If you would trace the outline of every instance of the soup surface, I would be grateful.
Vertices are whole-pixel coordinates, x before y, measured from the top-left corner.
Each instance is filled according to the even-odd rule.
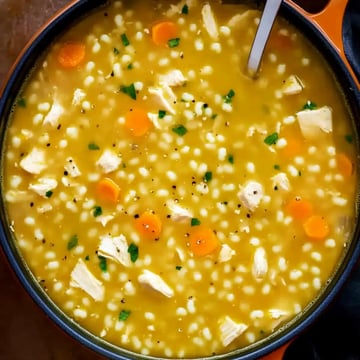
[[[83,20],[54,43],[34,71],[18,98],[7,134],[4,163],[4,193],[10,224],[21,252],[41,285],[61,309],[82,326],[107,341],[139,353],[163,357],[202,357],[244,347],[266,337],[303,310],[320,292],[330,277],[352,233],[355,216],[355,141],[348,112],[332,76],[316,51],[301,35],[280,18],[276,24],[264,57],[260,75],[255,81],[244,73],[251,43],[259,21],[260,11],[244,6],[189,0],[176,3],[165,1],[115,1]]]

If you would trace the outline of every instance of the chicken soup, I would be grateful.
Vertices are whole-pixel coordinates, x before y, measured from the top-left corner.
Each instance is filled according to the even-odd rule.
[[[95,335],[109,342],[137,353],[168,358],[204,357],[246,347],[268,336],[302,312],[324,289],[352,235],[356,218],[355,199],[356,195],[355,136],[346,104],[331,73],[318,53],[299,32],[282,19],[276,21],[257,80],[244,73],[249,51],[262,12],[243,4],[225,5],[217,1],[139,1],[113,1],[77,24],[54,43],[39,62],[17,99],[7,133],[3,162],[4,170],[3,188],[10,226],[19,249],[39,282],[51,298],[70,318]]]

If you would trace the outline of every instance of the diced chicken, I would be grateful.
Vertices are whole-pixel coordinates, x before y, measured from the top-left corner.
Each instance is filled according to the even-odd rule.
[[[168,17],[170,17],[177,14],[181,14],[182,9],[185,4],[190,8],[195,6],[197,4],[197,0],[184,0],[182,1],[181,1],[176,5],[171,4],[169,10],[166,11],[165,15]]]
[[[128,244],[125,236],[123,235],[118,236],[114,237],[107,235],[100,237],[100,244],[98,250],[98,255],[114,260],[126,267],[130,267],[131,263],[130,255],[128,251]]]
[[[210,36],[213,40],[217,40],[219,35],[219,33],[217,23],[213,12],[211,8],[210,4],[206,3],[203,7],[201,12],[204,25],[205,28]]]
[[[303,110],[297,113],[297,117],[302,134],[305,139],[314,140],[325,134],[331,133],[333,129],[332,124],[332,112],[331,108],[327,106],[322,107],[317,109],[311,110]]]
[[[75,178],[81,175],[81,173],[73,158],[72,157],[68,157],[66,160],[66,164],[64,167],[64,168],[67,172],[69,176]]]
[[[278,319],[285,316],[288,316],[289,314],[288,312],[280,309],[269,309],[269,312],[272,319]]]
[[[31,200],[33,196],[27,191],[17,190],[10,190],[6,192],[5,197],[6,201],[10,203],[14,203],[21,202],[29,200]]]
[[[60,117],[65,113],[65,110],[62,105],[61,105],[56,101],[55,100],[50,109],[50,110],[45,117],[43,121],[44,126],[45,125],[49,125],[53,127],[57,127],[58,126]]]
[[[220,263],[228,261],[233,257],[236,253],[231,247],[226,244],[223,244],[221,247],[218,257],[218,262]]]
[[[96,163],[96,165],[100,167],[105,174],[112,172],[118,169],[118,168],[122,161],[121,157],[117,155],[117,154],[110,150],[105,150],[100,157]]]
[[[160,75],[159,78],[159,84],[162,86],[176,87],[184,85],[186,81],[186,79],[181,71],[177,69],[171,71],[164,75]]]
[[[282,93],[285,95],[293,95],[301,93],[304,88],[304,85],[300,79],[295,75],[290,75],[284,82],[283,86],[282,87]]]
[[[56,188],[58,184],[58,183],[55,179],[51,178],[41,178],[39,179],[38,179],[37,183],[30,183],[28,188],[36,193],[41,196],[45,198],[47,197],[48,192]]]
[[[26,156],[20,161],[20,167],[26,171],[32,174],[40,174],[47,166],[46,167],[45,156],[45,152],[36,148],[33,148],[30,153]]]
[[[268,261],[267,261],[265,249],[261,247],[258,247],[255,251],[253,260],[252,273],[256,280],[257,279],[263,279],[266,274],[267,274],[268,270]]]
[[[289,191],[291,188],[291,186],[288,178],[286,174],[287,173],[279,173],[277,174],[271,178],[273,188],[279,189],[280,190]]]
[[[245,332],[248,327],[246,324],[242,323],[238,323],[234,321],[228,316],[226,316],[222,321],[220,324],[220,333],[222,344],[225,346],[227,346],[237,338]]]
[[[171,213],[171,219],[175,221],[181,222],[182,221],[187,221],[192,218],[194,217],[192,212],[188,209],[183,207],[176,203],[172,200],[168,200],[166,204]]]
[[[82,89],[78,88],[74,91],[73,95],[72,104],[75,106],[81,105],[80,104],[84,98],[85,98],[86,94]]]
[[[257,126],[250,126],[248,130],[246,135],[247,137],[251,137],[258,133],[262,135],[267,135],[268,132],[267,131],[265,127]]]
[[[63,176],[61,179],[62,184],[66,187],[78,187],[79,185],[79,183],[75,181],[71,178],[68,176]]]
[[[186,258],[186,254],[184,250],[180,248],[176,248],[175,250],[175,254],[177,259],[178,260],[182,262],[184,262]]]
[[[154,113],[148,112],[147,114],[149,119],[157,130],[158,128],[159,130],[163,128],[163,122],[160,122],[159,116],[158,113]]]
[[[254,14],[256,10],[247,10],[243,12],[244,13],[233,15],[235,16],[231,17],[227,24],[230,28],[238,28],[244,26],[245,26],[249,23],[247,23],[248,18]],[[259,12],[257,11],[256,11],[257,14]]]
[[[98,280],[89,270],[87,266],[83,260],[79,259],[71,274],[70,286],[82,289],[84,291],[96,301],[100,301],[104,300],[105,289],[101,281]]]
[[[168,284],[158,275],[150,271],[145,269],[142,274],[141,273],[138,277],[138,281],[143,285],[147,286],[169,298],[173,297],[174,296],[174,292],[172,288],[170,288]]]
[[[165,110],[170,112],[171,114],[175,114],[175,111],[174,104],[176,101],[176,96],[169,86],[165,86],[159,87],[149,87],[148,90],[149,94],[153,96],[154,99],[161,108]]]
[[[101,225],[105,227],[108,223],[114,219],[114,215],[110,214],[105,214],[103,215],[97,216],[96,218],[96,222],[103,224]]]
[[[262,185],[259,183],[255,181],[249,181],[242,187],[240,187],[240,190],[237,195],[243,206],[247,208],[248,210],[253,211],[258,207],[264,195],[264,191]]]

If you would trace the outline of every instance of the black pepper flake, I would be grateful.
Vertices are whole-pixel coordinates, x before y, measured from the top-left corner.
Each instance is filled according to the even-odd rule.
[[[65,170],[63,174],[65,175],[63,176],[68,176],[68,171]]]
[[[139,218],[139,214],[135,214],[134,217],[135,219]]]
[[[247,218],[250,218],[251,216],[250,212],[249,214],[248,212],[246,215]]]
[[[49,147],[51,146],[51,143],[47,143],[46,146]]]
[[[61,129],[61,125],[60,123],[57,127],[57,130],[60,130]]]
[[[33,207],[34,205],[34,203],[32,201],[30,204],[30,207]]]

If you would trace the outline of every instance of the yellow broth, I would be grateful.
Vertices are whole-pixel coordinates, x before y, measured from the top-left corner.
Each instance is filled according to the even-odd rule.
[[[4,164],[4,185],[9,221],[21,252],[38,280],[57,305],[79,324],[101,338],[135,352],[163,357],[200,357],[222,353],[249,345],[267,336],[301,312],[319,293],[330,277],[352,233],[356,214],[354,203],[356,188],[354,136],[349,115],[342,95],[322,58],[301,34],[281,18],[277,20],[263,60],[260,76],[255,81],[245,74],[246,61],[261,13],[242,5],[223,5],[216,2],[189,1],[177,4],[164,1],[115,1],[72,28],[53,44],[19,95],[7,134]],[[70,43],[84,46],[85,57],[66,69],[59,59],[61,48]],[[155,44],[153,27],[165,20],[176,25],[177,33],[168,44]],[[135,134],[134,127],[126,125],[128,113],[140,110],[148,122],[143,134]],[[106,200],[98,185],[105,179],[111,179],[120,194],[116,202]],[[138,223],[145,213],[155,217],[149,222]],[[197,244],[198,250],[191,247],[190,240],[193,233]],[[306,204],[300,209],[291,210],[294,203]],[[113,187],[107,194],[116,197]]]

